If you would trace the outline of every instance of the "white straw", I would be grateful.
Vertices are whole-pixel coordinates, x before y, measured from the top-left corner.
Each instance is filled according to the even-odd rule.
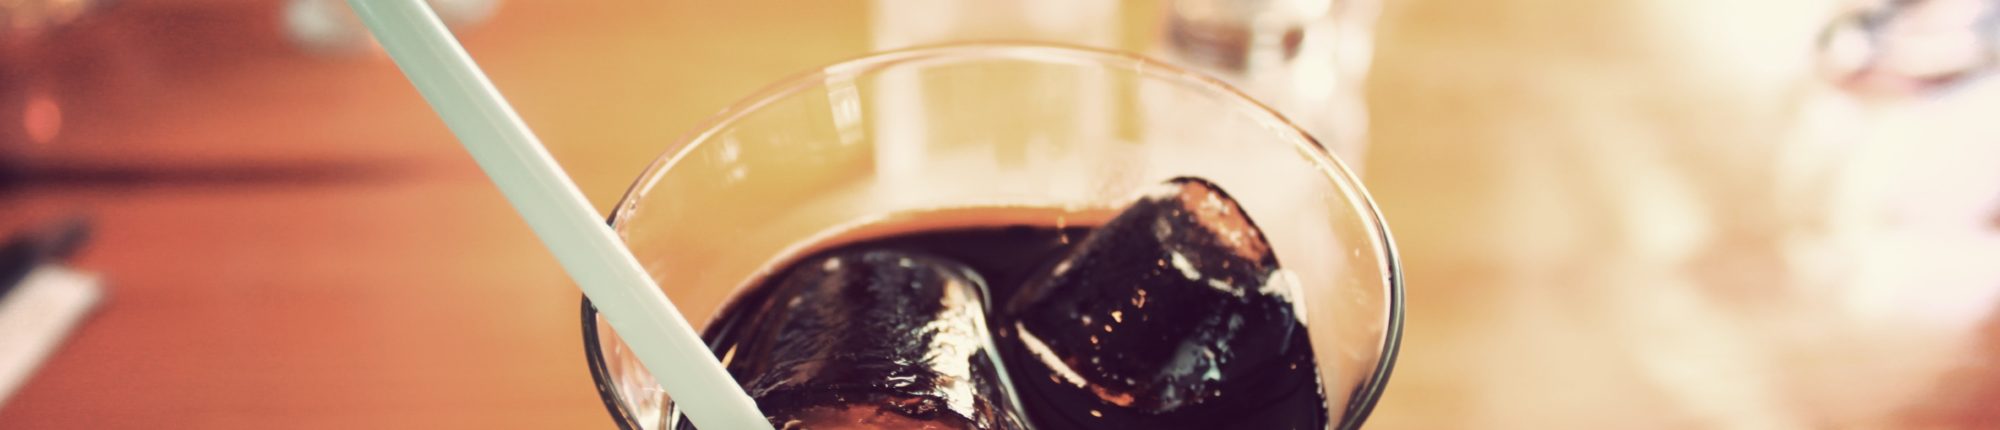
[[[766,430],[773,429],[752,400],[728,374],[692,328],[645,271],[425,3],[421,0],[348,0],[395,62],[620,336],[695,425],[708,430]]]

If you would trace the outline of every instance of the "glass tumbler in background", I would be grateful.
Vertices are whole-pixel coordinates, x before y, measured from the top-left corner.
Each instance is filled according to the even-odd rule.
[[[1153,52],[1169,61],[1219,77],[1292,119],[1352,166],[1360,169],[1367,145],[1364,87],[1372,53],[1374,26],[1380,10],[1379,0],[1166,0],[1161,41]]]
[[[1346,169],[1305,133],[1275,113],[1219,83],[1169,65],[1109,52],[1048,46],[962,45],[895,51],[835,65],[787,80],[730,108],[683,141],[674,143],[634,184],[614,212],[612,223],[625,242],[691,320],[712,333],[716,310],[786,260],[838,232],[900,216],[970,208],[1037,208],[1047,218],[1024,222],[1063,226],[1063,214],[1100,213],[1128,202],[1134,191],[1175,177],[1203,177],[1229,192],[1265,233],[1275,256],[1298,278],[1295,305],[1307,329],[1328,407],[1327,428],[1354,428],[1364,419],[1382,390],[1400,337],[1400,280],[1390,239],[1370,200]],[[586,353],[609,411],[622,428],[658,430],[673,419],[668,398],[609,328],[585,307]]]
[[[1818,56],[1822,80],[1800,99],[1797,120],[1775,166],[1785,230],[1786,263],[1802,288],[1830,292],[1846,311],[1870,317],[1908,320],[1927,331],[1963,333],[1991,324],[2000,295],[2000,268],[1990,257],[2000,250],[2000,170],[1992,167],[2000,155],[2000,131],[1990,117],[2000,106],[2000,83],[1991,78],[2000,67],[2000,0],[1916,0],[1859,3],[1832,20],[1821,34]],[[1911,294],[1914,284],[1924,287],[1923,294]]]
[[[1357,173],[1364,167],[1367,115],[1362,92],[1372,54],[1374,27],[1380,10],[1379,0],[1165,0],[1147,2],[1032,0],[1013,2],[944,2],[913,0],[875,0],[871,6],[872,48],[878,51],[945,43],[1000,40],[1056,43],[1139,53],[1222,80],[1282,114],[1318,140]]]

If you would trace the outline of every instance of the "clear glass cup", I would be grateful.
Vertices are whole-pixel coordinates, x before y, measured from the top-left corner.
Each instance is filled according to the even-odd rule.
[[[1145,53],[1164,62],[1216,77],[1282,114],[1309,133],[1358,174],[1365,168],[1367,109],[1363,98],[1381,0],[1175,0],[1149,1],[1091,0],[1021,0],[1002,2],[943,2],[928,0],[873,0],[870,4],[871,49],[888,50],[927,45],[979,41],[1033,41]]]
[[[1394,250],[1373,203],[1346,168],[1312,138],[1275,113],[1216,81],[1135,56],[1075,48],[1027,45],[957,45],[894,51],[838,64],[783,81],[731,107],[669,150],[642,174],[615,209],[610,222],[674,302],[699,326],[708,325],[715,311],[774,262],[832,232],[902,213],[973,207],[1030,207],[1080,211],[1116,208],[1142,187],[1180,176],[1205,177],[1228,191],[1265,231],[1280,262],[1296,274],[1328,404],[1330,428],[1352,428],[1364,420],[1386,382],[1400,336],[1402,292]],[[606,405],[621,427],[635,429],[665,429],[670,399],[586,303],[583,316],[586,355]]]

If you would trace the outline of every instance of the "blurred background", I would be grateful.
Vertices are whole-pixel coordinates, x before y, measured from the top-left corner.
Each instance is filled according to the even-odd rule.
[[[950,2],[917,1],[431,1],[597,207],[607,209],[665,146],[735,100],[794,73],[883,49],[960,40],[1029,39],[1140,52],[1223,78],[1290,116],[1361,173],[1394,230],[1408,279],[1408,322],[1401,360],[1369,428],[2000,428],[2000,258],[2000,87],[1992,79],[2000,21],[1994,0],[1492,0],[1241,0]],[[586,428],[611,426],[583,364],[575,293],[553,261],[338,0],[0,0],[0,233],[31,232],[82,219],[92,233],[67,264],[102,276],[103,300],[0,407],[0,428]]]

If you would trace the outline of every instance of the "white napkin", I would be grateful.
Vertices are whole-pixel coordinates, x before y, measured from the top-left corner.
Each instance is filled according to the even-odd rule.
[[[33,372],[61,343],[82,319],[100,300],[103,291],[97,275],[50,263],[37,268],[18,285],[0,297],[0,404],[4,404],[18,388],[24,385]]]

